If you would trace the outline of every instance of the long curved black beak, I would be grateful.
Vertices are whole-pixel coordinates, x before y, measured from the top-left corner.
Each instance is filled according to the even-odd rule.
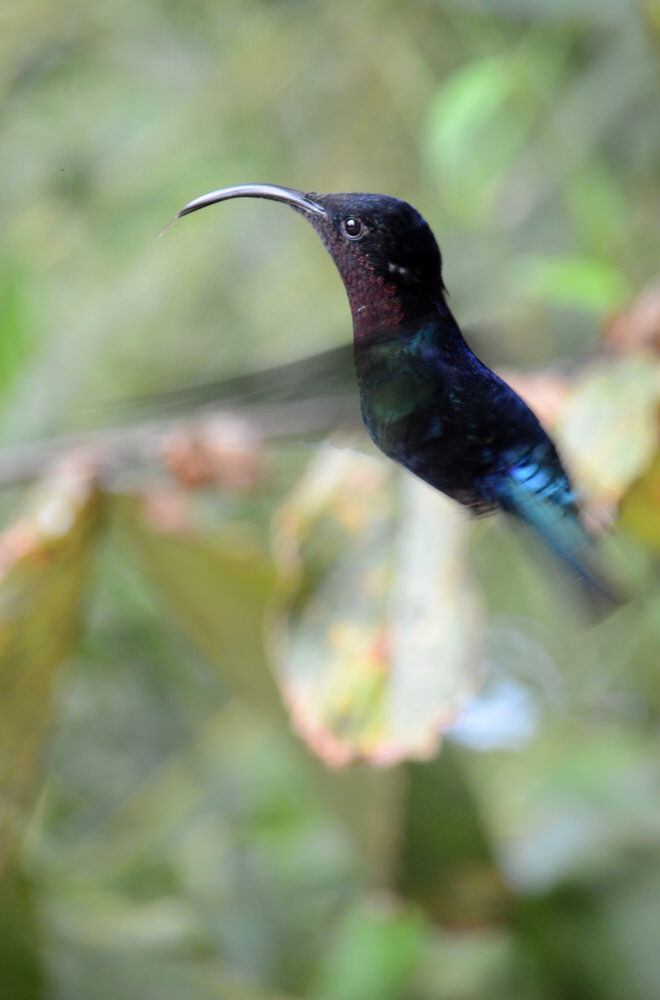
[[[285,203],[305,213],[325,217],[327,214],[325,209],[306,195],[299,191],[275,185],[265,184],[247,184],[233,186],[210,192],[191,201],[182,208],[163,231],[180,218],[203,208],[222,201],[242,197],[261,198]]]

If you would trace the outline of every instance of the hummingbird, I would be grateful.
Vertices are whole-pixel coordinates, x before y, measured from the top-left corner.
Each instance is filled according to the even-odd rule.
[[[311,224],[335,263],[346,290],[353,321],[353,355],[362,420],[372,441],[386,456],[479,516],[500,510],[532,528],[555,555],[579,576],[592,594],[613,602],[618,600],[593,563],[592,538],[582,523],[579,500],[554,444],[531,409],[510,386],[473,353],[448,305],[441,252],[430,226],[413,206],[395,197],[372,193],[307,193],[271,184],[246,184],[219,189],[189,201],[172,221],[214,204],[236,198],[258,198],[281,202],[296,210]],[[304,378],[300,361],[290,369]]]

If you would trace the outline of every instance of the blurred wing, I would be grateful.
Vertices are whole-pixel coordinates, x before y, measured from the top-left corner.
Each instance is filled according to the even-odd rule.
[[[358,414],[356,380],[352,341],[333,348],[278,365],[197,384],[175,388],[137,397],[97,404],[94,408],[95,412],[139,416],[155,416],[189,412],[208,406],[237,408],[314,400],[346,398],[346,414],[351,423]],[[482,356],[488,357],[492,354],[483,328],[468,327],[466,332],[472,341],[476,340]]]
[[[161,414],[192,411],[210,405],[234,408],[253,407],[258,405],[295,402],[313,398],[345,396],[357,396],[352,342],[335,348],[279,365],[211,381],[98,405],[99,410],[121,412],[132,416],[138,414]]]

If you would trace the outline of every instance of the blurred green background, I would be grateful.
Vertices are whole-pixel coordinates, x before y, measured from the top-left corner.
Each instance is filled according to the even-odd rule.
[[[660,655],[658,402],[660,398],[660,7],[655,0],[448,0],[346,4],[131,0],[104,4],[6,0],[0,9],[0,442],[5,448],[0,545],[0,995],[4,999],[453,1000],[657,998],[660,993]],[[349,310],[333,265],[312,232],[292,213],[266,202],[234,202],[156,235],[184,202],[215,187],[253,180],[321,191],[378,190],[410,200],[429,220],[441,243],[452,306],[460,320],[486,331],[488,350],[518,378],[556,433],[588,498],[620,519],[615,554],[635,583],[632,603],[600,623],[583,619],[570,582],[497,520],[467,528],[452,511],[373,456],[293,441],[258,443],[262,427],[221,425],[201,447],[185,438],[137,447],[96,478],[81,450],[26,493],[17,471],[30,441],[84,429],[92,404],[223,375],[342,343],[349,337]]]

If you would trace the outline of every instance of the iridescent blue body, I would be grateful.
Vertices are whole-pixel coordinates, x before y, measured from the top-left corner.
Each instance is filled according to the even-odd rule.
[[[356,348],[356,364],[364,424],[375,443],[387,455],[424,480],[477,513],[485,513],[499,506],[516,511],[515,493],[518,486],[575,514],[575,496],[552,442],[529,407],[519,396],[472,353],[447,307],[439,303],[436,315],[427,319],[421,327],[381,343],[363,344]]]
[[[499,508],[531,524],[556,554],[577,571],[593,590],[608,595],[609,591],[591,565],[590,538],[581,525],[575,494],[552,441],[531,410],[513,389],[474,355],[447,305],[440,250],[429,227],[413,206],[392,197],[373,194],[307,194],[270,185],[246,185],[217,191],[191,202],[178,215],[233,197],[260,197],[289,203],[311,223],[334,260],[345,285],[353,317],[354,353],[363,421],[373,441],[387,456],[479,515]]]

